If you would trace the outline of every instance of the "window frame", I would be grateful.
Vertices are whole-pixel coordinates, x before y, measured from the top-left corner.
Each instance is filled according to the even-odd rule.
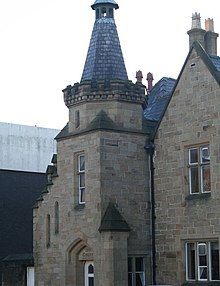
[[[50,248],[51,244],[51,218],[50,214],[47,214],[46,217],[46,247],[49,248]]]
[[[55,203],[54,210],[55,208],[55,231],[54,229],[55,233],[55,234],[59,234],[59,215],[60,217],[59,210],[60,212],[59,208],[59,204],[57,200]]]
[[[219,259],[219,244],[218,240],[212,240],[208,241],[204,240],[200,240],[198,241],[194,241],[186,242],[185,245],[185,265],[186,277],[186,281],[194,281],[205,282],[220,281]],[[217,264],[218,268],[214,271],[217,271],[218,279],[213,279],[213,273],[214,269],[212,263],[213,265],[214,256],[212,254],[212,250],[216,249],[213,247],[217,244],[218,255],[217,259],[218,263]],[[202,267],[205,271],[206,275],[206,277],[201,277],[202,275],[202,271],[201,273]],[[204,246],[203,247],[205,247],[205,253],[200,252],[200,247]],[[190,249],[194,251],[192,257],[189,257],[190,252],[187,250],[191,250]],[[204,257],[205,255],[205,259],[201,259],[199,258],[203,256]]]
[[[128,257],[128,285],[131,286],[136,286],[136,279],[139,274],[140,277],[142,276],[144,281],[143,281],[142,285],[144,286],[146,282],[146,271],[145,262],[145,258],[141,256],[136,256],[132,257]],[[141,270],[139,269],[138,271],[137,266],[137,259],[141,259],[142,260],[141,264],[143,269]],[[131,277],[129,280],[129,276]],[[141,274],[143,275],[140,276],[140,274]],[[131,282],[130,280],[131,278]]]
[[[195,145],[187,147],[187,161],[189,184],[189,191],[190,195],[202,194],[206,194],[211,193],[211,184],[210,163],[210,146],[207,142],[203,144]],[[208,167],[207,171],[208,171],[206,175],[208,174],[208,183],[207,185],[209,190],[205,190],[205,175],[204,170]],[[207,149],[208,151],[208,155],[207,157],[203,156],[203,151]],[[196,172],[193,177],[192,173],[194,169]],[[193,155],[192,153],[195,149],[197,153]]]
[[[81,205],[85,205],[85,155],[84,153],[81,153],[77,155],[77,171],[78,189],[78,204]],[[83,158],[84,160],[83,164],[81,164],[81,158]]]

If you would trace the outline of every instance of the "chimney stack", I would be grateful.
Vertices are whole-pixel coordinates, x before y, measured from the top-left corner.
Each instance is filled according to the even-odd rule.
[[[141,72],[140,70],[136,72],[136,76],[137,82],[138,82],[142,83],[143,75],[142,74],[142,70]]]
[[[213,19],[209,18],[205,20],[205,30],[201,28],[200,13],[195,12],[197,13],[193,14],[192,15],[192,24],[191,28],[192,29],[187,32],[189,36],[189,47],[190,49],[194,41],[198,41],[201,44],[208,54],[213,55],[217,55],[217,40],[218,34],[214,32],[214,24]]]
[[[153,86],[153,82],[154,78],[153,80],[153,74],[149,72],[147,75],[147,78],[146,79],[148,83],[148,90],[149,92],[152,88]]]
[[[189,36],[189,48],[191,48],[194,41],[196,41],[200,42],[200,43],[205,49],[205,42],[204,38],[206,31],[201,28],[201,23],[200,18],[201,20],[200,13],[195,12],[195,14],[192,14],[192,23],[191,30],[190,30],[187,32]]]
[[[205,20],[205,28],[206,32],[205,37],[205,49],[208,54],[213,55],[217,55],[217,39],[219,35],[218,34],[214,32],[214,20],[209,18]]]

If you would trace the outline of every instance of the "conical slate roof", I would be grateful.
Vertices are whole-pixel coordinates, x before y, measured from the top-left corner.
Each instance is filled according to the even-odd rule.
[[[100,13],[100,17],[96,18],[94,25],[89,47],[85,64],[82,76],[81,81],[90,80],[109,80],[114,79],[127,80],[128,78],[118,35],[116,26],[113,15],[112,16],[106,15]],[[98,0],[92,5],[96,10],[103,9],[103,4],[109,7],[109,5],[115,8],[117,4],[112,0],[105,1],[103,0]]]

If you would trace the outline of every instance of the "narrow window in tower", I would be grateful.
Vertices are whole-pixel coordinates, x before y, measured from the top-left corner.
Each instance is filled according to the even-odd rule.
[[[59,203],[57,202],[55,202],[55,234],[58,234],[59,232]]]
[[[78,157],[78,180],[79,196],[79,204],[85,204],[85,158],[84,154],[80,154]]]
[[[80,125],[80,112],[77,110],[75,113],[75,128],[78,128]]]
[[[46,245],[49,249],[51,241],[50,232],[51,231],[50,228],[51,228],[50,221],[50,216],[51,215],[47,214],[46,221]]]

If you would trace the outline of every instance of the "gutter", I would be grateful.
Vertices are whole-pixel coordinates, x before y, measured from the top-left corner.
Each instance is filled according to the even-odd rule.
[[[156,285],[156,252],[155,233],[155,223],[156,219],[155,208],[155,199],[154,180],[154,169],[155,171],[154,164],[154,156],[155,146],[153,141],[150,142],[144,147],[146,151],[146,152],[149,156],[150,172],[150,184],[151,204],[151,226],[152,238],[151,242],[152,246],[152,279],[153,285]]]

